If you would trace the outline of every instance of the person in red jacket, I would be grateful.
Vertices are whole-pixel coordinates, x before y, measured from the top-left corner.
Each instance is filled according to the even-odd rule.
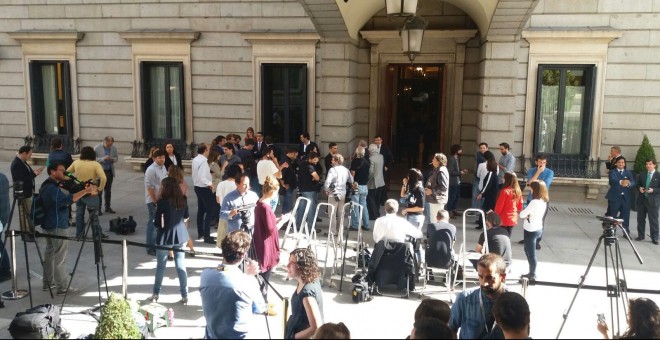
[[[508,231],[509,237],[511,236],[513,227],[517,224],[519,212],[522,210],[522,192],[518,183],[516,174],[512,172],[505,172],[503,186],[498,196],[494,210],[500,217],[502,222],[501,227]]]

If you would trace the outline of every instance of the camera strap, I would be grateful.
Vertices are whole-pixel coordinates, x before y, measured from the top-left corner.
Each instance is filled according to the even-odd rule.
[[[485,311],[483,302],[482,297],[483,292],[480,287],[479,292],[479,298],[480,308],[484,321],[484,325],[486,332],[488,335],[493,331],[497,324],[495,321],[494,315],[490,311],[490,317],[486,319],[486,311]]]

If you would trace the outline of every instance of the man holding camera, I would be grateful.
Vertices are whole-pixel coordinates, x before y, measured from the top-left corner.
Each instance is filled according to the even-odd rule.
[[[636,187],[640,194],[638,195],[637,202],[638,211],[637,212],[637,225],[638,237],[634,240],[641,241],[645,239],[645,223],[647,214],[651,231],[652,244],[658,245],[659,229],[658,222],[658,218],[660,203],[660,174],[656,172],[656,162],[652,159],[647,159],[645,162],[647,172],[638,174]]]
[[[624,157],[620,157],[616,163],[616,167],[610,170],[609,179],[610,188],[605,196],[608,202],[607,216],[623,219],[623,227],[629,234],[629,221],[632,196],[632,190],[635,185],[635,181],[632,172],[629,170],[625,169],[626,164],[626,160]]]
[[[254,208],[259,198],[256,193],[250,190],[250,179],[248,173],[242,173],[236,177],[236,189],[225,196],[221,205],[220,212],[220,218],[227,221],[227,234],[245,227],[247,230],[252,230],[254,226]]]
[[[49,165],[47,169],[49,176],[41,186],[40,193],[44,211],[44,222],[41,227],[46,234],[63,237],[68,237],[67,227],[69,223],[68,210],[70,205],[87,195],[95,196],[98,192],[97,186],[89,185],[74,194],[60,188],[61,183],[66,180],[64,164],[54,163]],[[43,289],[56,288],[57,295],[66,295],[68,286],[68,276],[66,272],[66,257],[68,246],[68,240],[57,238],[46,238],[46,248],[44,256],[43,277]],[[69,288],[69,294],[74,293],[78,290]]]
[[[343,156],[338,153],[332,156],[331,168],[328,171],[326,178],[324,187],[328,198],[328,203],[336,207],[336,218],[330,220],[330,224],[329,231],[336,233],[337,231],[336,225],[341,220],[340,218],[343,213],[342,208],[345,202],[345,198],[347,193],[347,183],[352,185],[353,181],[353,178],[348,168],[347,168],[342,165],[344,160]]]

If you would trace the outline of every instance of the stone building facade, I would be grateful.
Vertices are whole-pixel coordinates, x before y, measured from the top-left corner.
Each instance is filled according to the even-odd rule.
[[[93,146],[108,134],[114,136],[121,155],[130,156],[134,141],[180,140],[183,144],[210,142],[217,134],[244,133],[248,125],[274,136],[276,142],[293,143],[305,129],[325,152],[330,141],[339,143],[341,153],[350,153],[360,140],[380,135],[395,149],[402,167],[425,164],[426,157],[436,151],[448,152],[451,144],[462,144],[465,154],[462,164],[471,169],[478,142],[486,141],[498,157],[497,144],[507,141],[520,161],[516,170],[523,173],[535,153],[548,153],[559,170],[556,191],[575,201],[599,198],[604,185],[603,164],[592,166],[589,160],[606,159],[611,145],[621,145],[624,154],[633,158],[644,133],[654,145],[660,144],[660,1],[656,0],[444,0],[420,0],[417,13],[428,21],[420,54],[413,64],[401,53],[400,20],[388,18],[381,0],[6,0],[0,4],[0,159],[9,160],[28,135],[58,135]]]

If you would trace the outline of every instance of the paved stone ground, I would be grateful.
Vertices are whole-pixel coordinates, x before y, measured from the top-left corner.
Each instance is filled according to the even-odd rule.
[[[604,213],[605,206],[552,202],[553,210],[548,215],[538,271],[539,280],[575,284],[584,273],[602,231],[600,223],[594,216]],[[366,303],[354,304],[350,296],[351,284],[344,282],[342,293],[337,291],[338,284],[335,280],[332,287],[325,285],[324,307],[325,321],[346,323],[355,338],[404,338],[412,327],[414,311],[422,297],[429,296],[449,301],[449,296],[442,287],[432,283],[424,293],[411,295],[410,299],[383,296]],[[169,261],[159,302],[175,311],[175,327],[157,329],[156,338],[203,338],[205,324],[198,289],[200,272],[205,268],[215,266],[220,259],[212,256],[198,256],[186,259],[190,303],[186,306],[179,305],[178,282],[173,264]],[[81,295],[68,297],[63,310],[63,326],[71,332],[73,337],[94,332],[96,322],[91,316],[78,313],[98,305],[97,279],[92,243],[86,243],[72,285],[82,291]],[[563,320],[563,316],[575,293],[575,289],[537,285],[529,287],[526,294],[532,313],[531,336],[535,338],[555,337]],[[125,238],[130,241],[141,242],[145,241],[146,210],[143,191],[143,174],[128,170],[118,170],[113,190],[113,207],[119,214],[101,216],[101,225],[107,230],[110,217],[132,215],[138,222],[138,232]],[[581,289],[561,335],[562,338],[593,338],[599,336],[596,330],[596,314],[604,312],[611,326],[609,300],[604,291]],[[644,260],[643,266],[638,263],[628,242],[622,239],[620,246],[629,288],[658,289],[657,283],[660,278],[660,246],[652,245],[648,236],[646,242],[633,242]],[[151,295],[156,258],[147,255],[144,249],[129,246],[128,287],[129,297],[141,301]],[[109,291],[121,292],[121,248],[107,243],[103,246],[107,282]],[[41,269],[34,244],[27,244],[33,289],[32,296],[34,305],[46,303],[62,304],[62,297],[53,299],[45,292],[41,292]],[[506,285],[510,290],[520,292],[521,288],[516,279],[528,269],[522,246],[515,243],[523,237],[520,224],[512,234],[514,263]],[[264,338],[268,336],[266,319],[273,338],[282,338],[282,313],[274,317],[254,317],[250,338]],[[0,338],[10,338],[7,328],[14,314],[30,307],[29,297],[14,301],[5,301],[6,308],[0,310]],[[285,279],[288,252],[283,251],[280,265],[273,275],[273,285],[284,297],[290,297],[295,287],[294,283]],[[585,284],[605,286],[604,255],[601,247]],[[27,288],[24,248],[22,242],[17,242],[18,288]],[[468,217],[465,236],[459,231],[457,246],[466,238],[468,249],[474,248],[479,232],[473,228],[473,217]],[[80,243],[69,243],[68,265],[71,270],[80,247]],[[218,248],[196,241],[195,248],[201,251],[218,253]],[[189,201],[194,224],[196,209],[196,198],[193,194]],[[9,163],[0,161],[0,171],[9,174]],[[11,290],[11,282],[0,283],[0,291]],[[328,218],[324,218],[319,227],[326,230]],[[275,294],[270,293],[271,301],[281,305]],[[646,296],[660,303],[659,295]],[[463,220],[452,220],[460,229]],[[121,239],[118,235],[105,231],[114,239]],[[370,243],[371,233],[365,233],[365,239]],[[38,180],[38,187],[45,178],[43,174]],[[353,275],[353,267],[347,267],[347,272]],[[630,220],[635,221],[637,214],[633,213]],[[628,294],[633,298],[641,294]],[[633,221],[630,229],[636,229]],[[192,225],[192,234],[197,235]],[[623,318],[621,326],[625,330]]]

